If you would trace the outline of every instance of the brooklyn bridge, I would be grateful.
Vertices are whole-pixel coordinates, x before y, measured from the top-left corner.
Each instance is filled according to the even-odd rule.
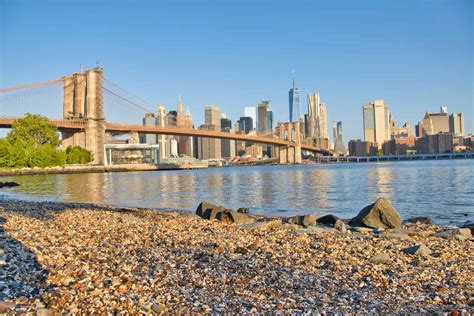
[[[96,68],[65,76],[53,80],[0,89],[0,104],[2,111],[0,115],[0,128],[11,128],[14,121],[19,118],[18,112],[24,107],[28,108],[26,112],[37,114],[42,114],[42,106],[36,107],[36,99],[46,87],[54,86],[59,88],[61,92],[62,117],[49,117],[51,123],[57,127],[62,136],[63,147],[72,146],[79,146],[87,149],[93,153],[94,164],[101,165],[105,163],[105,153],[104,149],[109,135],[132,134],[131,140],[137,140],[140,133],[163,135],[188,136],[205,138],[224,139],[260,144],[271,145],[277,148],[276,155],[280,163],[301,163],[301,150],[326,155],[332,155],[329,151],[312,146],[303,143],[299,134],[300,127],[298,122],[288,122],[278,123],[277,128],[255,135],[205,130],[191,128],[118,123],[107,121],[104,109],[104,95],[110,95],[121,102],[115,102],[115,105],[120,104],[131,110],[141,112],[145,114],[153,112],[140,103],[141,98],[137,97],[139,101],[131,100],[126,94],[124,89],[118,89],[116,85],[111,84],[104,76],[102,67]],[[114,108],[114,112],[119,111],[118,106]],[[125,109],[123,115],[127,115]]]

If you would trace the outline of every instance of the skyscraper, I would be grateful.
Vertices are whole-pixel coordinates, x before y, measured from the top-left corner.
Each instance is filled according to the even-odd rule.
[[[381,149],[384,142],[390,139],[389,116],[389,109],[388,105],[384,103],[384,100],[378,99],[373,102],[363,105],[363,113],[364,135],[364,140],[367,142],[377,143],[378,148]]]
[[[307,95],[308,111],[308,128],[308,132],[307,137],[324,138],[328,138],[327,113],[325,104],[320,102],[320,97],[319,93],[311,93]]]
[[[289,121],[291,122],[298,121],[301,115],[300,112],[300,93],[299,89],[295,86],[295,81],[294,70],[293,72],[293,85],[291,89],[289,91]]]
[[[217,139],[200,137],[197,143],[197,153],[199,159],[212,159],[221,158],[221,140]],[[217,131],[221,131],[221,116],[220,109],[215,106],[209,105],[205,107],[205,124],[201,125],[200,129],[204,130]]]
[[[273,112],[271,107],[269,103],[268,105],[267,112],[267,130],[272,130],[273,128]]]
[[[339,121],[336,126],[336,135],[335,142],[334,151],[340,153],[345,154],[345,147],[343,139],[342,124],[342,123],[343,122]]]
[[[244,110],[244,117],[248,117],[252,118],[252,124],[253,124],[251,128],[249,129],[256,129],[256,121],[257,123],[256,117],[257,119],[256,111],[256,107],[245,107]]]
[[[258,113],[257,124],[257,131],[261,133],[262,132],[264,132],[268,130],[268,115],[267,113],[269,105],[269,101],[267,100],[262,100],[258,105],[257,110],[258,108],[257,115]]]
[[[178,106],[176,114],[176,127],[191,128],[193,127],[192,121],[192,117],[189,111],[189,107],[185,113],[182,102],[181,96],[180,94],[179,99]],[[192,137],[184,136],[180,136],[176,138],[177,142],[178,150],[178,154],[181,155],[192,156],[193,152],[193,141]]]
[[[450,115],[449,119],[450,131],[455,137],[460,136],[464,136],[465,131],[464,130],[464,114],[462,113],[454,113]]]

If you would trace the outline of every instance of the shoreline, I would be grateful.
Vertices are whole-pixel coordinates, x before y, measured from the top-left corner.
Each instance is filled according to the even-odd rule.
[[[474,300],[472,296],[472,240],[441,237],[442,228],[435,225],[409,224],[404,228],[411,236],[402,239],[384,237],[370,229],[339,231],[284,224],[276,217],[254,217],[258,225],[248,226],[203,219],[194,214],[79,203],[13,201],[0,198],[0,231],[7,275],[1,274],[0,313],[39,311],[78,313],[102,313],[119,312],[159,314],[180,313],[279,312],[292,313],[313,311],[319,313],[401,313],[472,312]],[[402,250],[421,243],[431,250],[432,254],[426,257],[405,254]],[[374,258],[382,253],[389,258],[383,263],[375,263]]]

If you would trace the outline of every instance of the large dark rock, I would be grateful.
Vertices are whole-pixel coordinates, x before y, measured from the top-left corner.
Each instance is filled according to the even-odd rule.
[[[16,187],[21,185],[15,182],[0,182],[0,188],[9,187]]]
[[[333,215],[325,215],[327,216],[323,216],[319,218],[318,218],[316,222],[323,225],[328,226],[334,227],[334,224],[335,226],[337,220],[339,220],[339,218]]]
[[[252,223],[255,221],[246,214],[228,209],[224,207],[211,204],[206,202],[202,202],[198,207],[196,211],[196,215],[200,216],[202,218],[210,220],[216,219],[225,222],[239,224],[247,224]]]
[[[432,224],[432,220],[428,217],[420,216],[422,217],[417,217],[409,218],[407,221],[410,223],[417,224],[415,223],[423,224],[427,224],[431,225]]]
[[[349,222],[349,225],[354,226],[362,226],[372,228],[402,228],[402,220],[399,214],[396,210],[392,205],[389,199],[383,197],[380,198],[374,203],[366,207],[360,211],[360,213]]]
[[[225,207],[215,205],[205,202],[201,202],[199,206],[197,207],[196,214],[197,215],[205,219],[210,219],[208,220],[217,219],[221,220],[222,214],[219,214],[227,210]]]
[[[309,214],[305,215],[299,215],[288,218],[286,221],[289,224],[293,224],[306,227],[313,226],[317,225],[316,224],[317,216],[314,214]]]

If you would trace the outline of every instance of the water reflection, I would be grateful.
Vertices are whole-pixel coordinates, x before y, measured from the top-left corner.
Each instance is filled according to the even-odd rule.
[[[352,217],[363,207],[381,196],[389,197],[397,209],[405,216],[417,216],[428,215],[440,222],[473,220],[474,207],[473,190],[474,184],[473,161],[441,161],[359,164],[343,164],[311,166],[270,166],[179,171],[59,175],[43,175],[0,178],[0,181],[16,181],[22,186],[2,193],[10,196],[29,199],[77,202],[86,202],[166,209],[193,210],[203,200],[233,208],[248,207],[256,214],[281,215],[283,210],[285,215],[315,212],[319,214],[332,213],[342,217]]]

